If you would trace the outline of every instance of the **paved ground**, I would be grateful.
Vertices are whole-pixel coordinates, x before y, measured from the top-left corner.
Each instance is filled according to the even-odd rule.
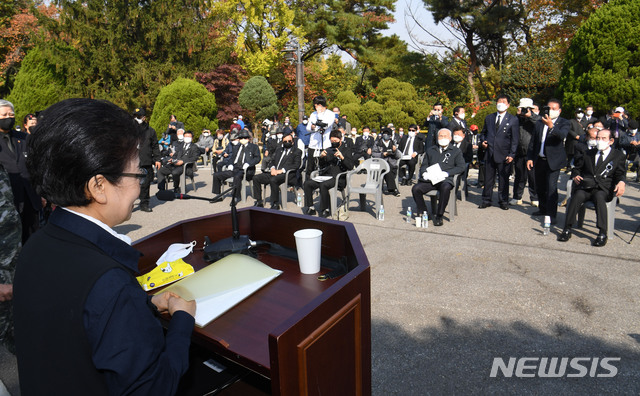
[[[640,238],[628,243],[637,227],[640,203],[640,184],[631,182],[618,207],[615,236],[602,249],[589,246],[595,234],[595,213],[587,211],[584,230],[577,230],[569,243],[556,242],[556,236],[564,221],[564,207],[559,210],[558,225],[549,236],[543,236],[540,221],[530,216],[536,209],[526,204],[504,211],[496,207],[479,210],[480,191],[472,186],[467,202],[458,202],[460,216],[436,229],[431,222],[427,231],[407,224],[402,213],[410,206],[415,206],[408,187],[401,187],[402,197],[385,196],[386,219],[382,222],[375,219],[370,204],[367,212],[358,212],[356,197],[351,197],[349,221],[355,225],[372,266],[372,289],[373,391],[374,395],[483,394],[640,394],[640,332],[638,317],[640,267],[638,257]],[[518,378],[490,377],[493,360],[497,358],[549,357],[621,358],[613,363],[618,373],[612,378],[596,377],[609,372],[596,363],[592,372],[591,362],[583,361],[587,378]],[[229,199],[216,204],[193,200],[187,201],[159,202],[152,198],[152,214],[134,211],[131,220],[116,229],[134,240],[182,219],[228,210]],[[5,356],[0,354],[0,377],[16,396],[15,373]],[[211,176],[208,169],[201,168],[197,178],[198,191],[187,191],[192,195],[210,197]],[[299,208],[291,203],[288,210],[299,213]],[[566,184],[566,176],[562,174],[561,187]],[[252,199],[238,207],[252,205]],[[568,367],[567,373],[579,373]],[[476,180],[474,170],[469,180]]]

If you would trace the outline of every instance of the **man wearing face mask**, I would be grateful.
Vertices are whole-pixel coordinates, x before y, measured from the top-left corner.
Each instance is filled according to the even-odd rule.
[[[302,209],[309,215],[315,215],[316,211],[313,206],[313,193],[316,189],[320,189],[320,217],[331,217],[331,212],[329,208],[330,202],[330,195],[329,190],[335,186],[336,180],[336,176],[340,173],[353,169],[354,163],[350,150],[345,150],[342,146],[342,134],[337,130],[333,130],[330,135],[331,147],[320,152],[318,163],[319,176],[331,176],[330,180],[318,181],[308,178],[304,184],[304,197],[305,207]],[[346,185],[346,178],[342,177],[338,182],[338,187],[343,189]]]
[[[301,123],[300,123],[296,126],[295,133],[298,138],[299,139],[304,143],[305,147],[308,147],[309,143],[310,134],[307,132],[308,116],[304,115]]]
[[[448,126],[449,122],[449,118],[443,115],[443,107],[441,103],[435,103],[428,117],[425,121],[423,125],[427,131],[424,141],[425,146],[425,150],[431,146],[436,144],[437,134],[439,130]]]
[[[354,160],[359,160],[360,158],[367,159],[371,157],[373,149],[375,142],[370,132],[370,128],[367,126],[362,127],[362,135],[357,137],[355,141]]]
[[[22,244],[39,228],[39,213],[42,208],[42,201],[31,185],[29,173],[26,167],[27,139],[28,134],[14,130],[15,120],[15,114],[13,104],[5,100],[0,100],[0,162],[8,174],[14,199],[14,204],[20,216],[22,225]]]
[[[417,210],[416,214],[421,214],[427,210],[424,198],[424,194],[437,189],[439,192],[439,198],[433,222],[434,226],[443,226],[442,218],[449,201],[450,193],[453,187],[453,176],[464,171],[466,166],[462,153],[459,148],[449,144],[452,138],[450,130],[443,128],[438,133],[437,146],[433,146],[426,150],[425,158],[419,171],[419,178],[418,182],[412,189],[412,195],[416,204]],[[440,166],[441,173],[440,175],[427,172],[427,168],[436,164]]]
[[[528,182],[530,199],[532,206],[538,206],[539,202],[535,188],[535,175],[533,170],[528,170],[526,166],[528,147],[535,129],[536,122],[540,120],[540,116],[533,113],[533,101],[529,98],[522,98],[518,106],[519,136],[518,147],[514,161],[515,174],[513,190],[513,197],[509,202],[510,205],[521,205],[525,187]]]
[[[155,165],[156,169],[160,169],[161,165],[160,160],[161,156],[159,146],[156,141],[157,136],[155,131],[146,121],[146,112],[143,106],[135,109],[133,116],[142,132],[142,139],[139,145],[140,168],[145,169],[147,175],[140,186],[139,205],[140,212],[153,212],[149,205],[150,198],[149,191],[151,183],[154,178],[154,170],[153,165]]]
[[[336,125],[336,114],[327,108],[327,102],[325,97],[321,96],[316,96],[313,100],[314,111],[309,118],[307,126],[307,130],[310,134],[308,150],[308,160],[306,168],[307,177],[316,168],[320,153],[325,149],[331,147],[330,134]]]
[[[291,133],[285,133],[281,145],[276,149],[271,161],[269,162],[268,171],[257,175],[253,179],[253,193],[255,200],[255,206],[261,207],[265,206],[262,200],[262,185],[270,185],[271,197],[271,209],[280,210],[279,187],[285,180],[286,172],[290,170],[296,170],[300,167],[301,163],[302,152],[294,145],[294,140]],[[288,181],[290,185],[296,185],[296,178],[293,171]]]
[[[548,104],[548,114],[544,114],[542,119],[536,123],[534,134],[529,145],[527,157],[527,170],[535,169],[535,185],[539,200],[539,211],[532,214],[536,216],[550,216],[552,224],[555,223],[558,205],[558,198],[557,185],[560,169],[566,165],[566,153],[562,144],[570,131],[570,122],[560,117],[561,111],[561,102],[557,99],[549,99]]]
[[[564,229],[558,237],[558,241],[565,242],[571,237],[573,224],[579,208],[588,200],[594,201],[596,209],[596,226],[600,231],[593,242],[593,246],[604,246],[607,241],[607,234],[608,228],[606,203],[617,197],[621,196],[625,193],[626,159],[622,152],[612,147],[614,140],[610,131],[605,129],[598,132],[597,137],[597,148],[588,150],[577,162],[572,173],[572,177],[577,188],[573,189],[570,202],[567,211]]]
[[[413,177],[419,156],[424,153],[425,147],[429,147],[424,142],[423,135],[418,133],[418,129],[417,125],[413,124],[408,127],[409,130],[407,135],[403,136],[398,145],[399,150],[401,153],[401,158],[399,166],[401,168],[406,165],[407,169],[404,175],[402,175],[401,185],[409,185],[413,184]]]
[[[584,118],[584,113],[582,108],[577,108],[575,112],[576,115],[575,118],[570,120],[570,128],[569,132],[565,141],[565,151],[567,155],[567,168],[565,173],[569,173],[571,167],[573,163],[575,148],[574,150],[576,144],[580,138],[584,133],[584,126],[582,125],[582,121]]]
[[[627,153],[627,159],[633,164],[631,170],[632,171],[636,171],[636,175],[635,182],[640,181],[640,157],[639,153],[640,143],[640,134],[638,134],[638,122],[632,118],[629,122],[629,127],[627,131],[624,148]]]
[[[229,142],[229,138],[225,136],[225,132],[221,129],[216,130],[216,136],[213,140],[213,145],[211,149],[211,163],[212,169],[216,169],[216,165],[222,156],[226,147],[228,146]]]
[[[200,155],[200,150],[197,145],[192,142],[193,136],[193,131],[186,131],[183,135],[183,140],[176,142],[175,149],[167,163],[158,170],[158,190],[166,190],[166,178],[168,175],[172,175],[174,190],[175,193],[180,193],[180,176],[183,172],[183,163],[194,163],[186,168],[187,175],[193,175],[193,166],[199,157]]]
[[[594,115],[594,109],[592,105],[588,105],[587,107],[586,105],[586,111],[584,119],[585,129],[585,130],[591,127],[593,127],[594,123],[599,120]]]
[[[519,139],[519,125],[518,118],[506,112],[510,104],[510,99],[508,95],[500,95],[497,99],[497,112],[490,114],[486,117],[480,139],[481,145],[485,150],[484,159],[484,186],[482,196],[482,202],[478,208],[482,209],[491,206],[493,188],[495,184],[496,170],[498,173],[498,201],[501,209],[508,210],[509,194],[509,178],[511,170],[511,165],[516,155]]]
[[[388,193],[398,197],[400,196],[400,192],[397,190],[396,181],[398,165],[398,160],[400,157],[400,153],[397,149],[397,144],[393,141],[391,128],[382,128],[382,138],[377,142],[373,149],[372,156],[374,158],[381,158],[389,164],[390,171],[385,174],[384,178],[387,188]]]
[[[195,144],[200,148],[201,154],[206,154],[207,156],[212,149],[214,143],[214,139],[211,135],[211,133],[209,129],[203,129],[203,130],[198,140],[199,141]]]
[[[233,177],[233,199],[239,202],[241,194],[242,181],[246,171],[246,180],[250,182],[255,174],[255,168],[261,159],[259,147],[250,141],[250,134],[248,130],[243,130],[238,133],[238,144],[232,144],[232,154],[225,158],[222,165],[222,171],[214,173],[212,191],[215,194],[220,194],[222,182],[229,178]]]
[[[453,111],[455,117],[448,123],[447,129],[454,131],[457,127],[461,127],[467,136],[470,132],[466,124],[465,119],[466,116],[464,107],[460,106],[456,106]]]

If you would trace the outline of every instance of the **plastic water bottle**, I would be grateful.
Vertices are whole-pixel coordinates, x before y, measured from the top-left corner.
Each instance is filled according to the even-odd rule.
[[[415,218],[415,224],[417,228],[422,228],[422,219],[420,215],[418,213]]]
[[[385,212],[384,207],[381,203],[380,208],[378,214],[378,220],[383,221],[384,221]]]
[[[412,211],[411,207],[408,207],[406,214],[406,222],[410,224],[412,221]]]
[[[298,191],[296,200],[298,208],[299,207],[302,207],[303,205],[302,193]]]
[[[547,236],[549,234],[550,230],[551,221],[550,216],[545,216],[544,219],[543,231],[543,235]]]
[[[425,211],[424,210],[422,217],[422,227],[426,229],[427,227],[428,229],[428,221],[429,221],[427,212]]]

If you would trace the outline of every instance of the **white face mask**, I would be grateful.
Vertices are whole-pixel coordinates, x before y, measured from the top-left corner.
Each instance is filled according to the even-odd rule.
[[[283,138],[283,134],[278,134],[276,135],[277,139],[282,139]]]
[[[461,142],[463,139],[463,137],[459,135],[454,135],[453,137],[453,141],[457,143]]]
[[[589,116],[591,116],[593,113],[593,111],[591,110],[587,110],[586,114]]]
[[[239,144],[239,141],[237,140],[235,140],[231,142],[234,146],[235,145]]]
[[[192,137],[184,137],[184,142],[187,143],[191,143],[192,141]]]
[[[599,151],[603,151],[607,149],[609,146],[609,142],[607,141],[598,140],[597,143],[597,147]]]
[[[595,139],[591,139],[587,141],[587,144],[589,148],[595,148],[597,145],[597,141]]]
[[[549,110],[549,118],[553,120],[558,118],[560,114],[560,111],[558,110]]]
[[[445,147],[449,145],[450,141],[449,139],[443,138],[442,139],[438,139],[438,143],[441,147]]]
[[[247,139],[240,139],[240,143],[243,145],[249,144],[248,143],[249,140]]]
[[[465,113],[459,113],[458,116],[459,119],[464,120],[466,115]]]
[[[204,133],[202,135],[205,137],[207,137],[211,134],[207,133]]]
[[[143,123],[143,119],[135,118],[135,120],[139,123],[137,124],[141,124]]]
[[[577,115],[576,115],[579,120],[583,118],[584,114],[585,113],[577,113]]]
[[[308,120],[303,120],[302,122],[305,126],[308,122]]]
[[[411,137],[415,137],[416,132],[412,131],[411,131],[407,133],[409,134],[408,135]]]
[[[182,141],[180,142],[184,141],[184,137],[183,135],[179,135],[178,137],[178,141]]]
[[[501,103],[497,103],[497,111],[501,113],[506,111],[508,109],[508,105],[504,103],[500,102]]]
[[[630,130],[630,134],[633,136],[637,133],[637,129],[632,129],[634,130]]]
[[[363,136],[365,137],[369,137],[370,133],[368,132],[363,132]]]

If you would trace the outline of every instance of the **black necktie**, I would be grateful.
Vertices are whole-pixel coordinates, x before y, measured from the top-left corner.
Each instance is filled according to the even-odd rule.
[[[3,137],[6,141],[7,146],[9,150],[13,153],[15,152],[12,142],[11,137],[9,134],[10,133],[4,133],[0,132],[1,133],[3,134]]]
[[[600,150],[598,159],[596,163],[596,168],[598,168],[602,163],[604,158],[604,153],[601,151]]]
[[[500,115],[497,115],[496,120],[496,122],[495,129],[497,133],[500,123]]]

